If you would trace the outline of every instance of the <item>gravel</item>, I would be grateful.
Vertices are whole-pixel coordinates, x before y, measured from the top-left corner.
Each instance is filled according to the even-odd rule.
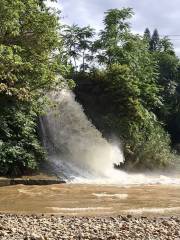
[[[108,239],[110,240],[114,239],[127,240],[131,239],[158,240],[164,240],[168,239],[173,240],[180,240],[180,217],[155,218],[139,217],[134,217],[130,215],[113,217],[71,217],[43,216],[45,215],[40,216],[32,215],[28,216],[11,214],[0,214],[0,240],[22,240],[45,240],[58,239],[56,240],[66,239],[70,240],[74,239],[81,240],[79,239],[87,240],[91,239],[96,240]]]

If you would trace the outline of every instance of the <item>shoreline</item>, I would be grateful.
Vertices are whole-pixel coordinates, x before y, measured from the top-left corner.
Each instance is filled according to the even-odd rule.
[[[56,240],[65,239],[95,239],[99,240],[108,239],[119,239],[123,240],[138,239],[161,239],[165,240],[172,239],[180,239],[180,217],[144,217],[146,216],[135,217],[130,215],[111,217],[81,217],[73,216],[71,217],[50,215],[52,216],[40,215],[26,215],[10,214],[0,213],[0,239],[5,240],[19,240],[23,239],[30,240],[48,240],[52,239]]]

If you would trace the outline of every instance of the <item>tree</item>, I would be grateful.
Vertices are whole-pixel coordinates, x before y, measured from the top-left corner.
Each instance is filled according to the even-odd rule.
[[[160,50],[159,48],[160,52],[165,52],[171,55],[175,55],[175,54],[174,50],[173,45],[170,40],[166,37],[165,37],[161,39],[160,40]]]
[[[149,47],[149,51],[150,50],[151,38],[151,34],[149,28],[146,28],[144,32],[144,36],[143,37],[144,39],[147,43]]]
[[[77,63],[77,62],[80,58],[81,60],[80,68],[85,72],[85,71],[88,66],[86,62],[87,59],[89,59],[89,52],[91,51],[92,43],[92,38],[94,35],[95,34],[93,28],[89,27],[91,26],[81,27],[83,28],[76,26],[78,25],[73,25],[71,26],[65,26],[62,34],[64,38],[64,41],[67,53],[68,56],[73,59],[75,71],[77,71],[78,66]]]
[[[157,51],[153,52],[153,57],[157,60],[158,64],[159,76],[157,80],[159,85],[161,89],[161,93],[163,104],[161,108],[156,111],[157,113],[158,118],[163,122],[168,132],[170,133],[172,141],[174,145],[178,143],[180,141],[179,134],[179,128],[177,119],[179,118],[179,94],[178,90],[179,86],[179,60],[177,56],[175,55],[173,47],[171,42],[166,38],[164,38],[160,40],[160,46],[159,51]]]
[[[96,40],[95,45],[97,52],[97,56],[99,63],[104,66],[95,71],[90,72],[89,78],[92,82],[91,88],[89,82],[87,86],[87,94],[91,93],[90,97],[84,94],[85,90],[83,88],[82,100],[90,106],[85,105],[86,109],[90,108],[90,118],[95,120],[95,125],[102,130],[103,133],[113,133],[123,140],[125,157],[125,165],[136,167],[143,167],[147,168],[160,167],[164,166],[170,162],[172,158],[170,147],[170,142],[169,135],[164,131],[163,127],[155,115],[155,111],[163,105],[160,93],[160,88],[157,82],[158,76],[158,69],[157,62],[154,58],[153,54],[149,51],[149,46],[146,40],[139,36],[131,33],[129,24],[127,21],[132,15],[132,9],[112,9],[105,13],[105,20],[104,18],[105,29],[100,32],[99,39]],[[96,110],[96,113],[92,113],[93,106]],[[94,102],[92,107],[92,100]]]
[[[79,35],[79,49],[81,53],[82,59],[82,63],[80,67],[83,71],[84,73],[87,68],[88,68],[88,63],[87,65],[86,60],[88,60],[90,59],[90,55],[89,53],[91,52],[92,46],[92,38],[94,35],[95,34],[93,29],[89,26],[81,28]]]
[[[44,1],[32,0],[2,0],[0,6],[0,96],[0,117],[1,121],[0,132],[0,174],[21,174],[23,171],[37,167],[37,163],[44,158],[43,150],[38,139],[37,130],[37,120],[38,114],[42,111],[44,104],[43,98],[47,91],[60,83],[55,74],[61,71],[61,63],[57,61],[59,42],[59,18],[56,13],[46,7]]]
[[[100,32],[100,38],[95,43],[96,48],[98,52],[97,54],[97,58],[100,64],[109,65],[119,62],[123,57],[123,54],[121,46],[126,42],[126,35],[128,35],[129,29],[129,24],[127,21],[133,14],[132,9],[130,8],[124,8],[120,10],[118,9],[112,9],[108,10],[105,14],[104,22],[105,26],[105,29]]]
[[[159,85],[162,102],[162,107],[155,110],[158,119],[163,123],[166,130],[170,134],[173,145],[179,144],[180,140],[179,136],[180,132],[179,119],[179,110],[180,112],[179,103],[179,71],[180,67],[179,63],[179,59],[176,55],[174,50],[173,45],[168,37],[159,38],[157,30],[155,30],[154,35],[151,41],[154,39],[154,47],[151,48],[151,52],[153,56],[157,63],[157,69],[159,73],[157,80],[157,84]]]
[[[151,39],[151,34],[149,28],[146,28],[144,32],[144,37],[149,43]]]
[[[159,50],[160,45],[160,41],[159,34],[157,29],[155,29],[152,35],[151,41],[150,44],[150,49],[151,51],[155,51]]]

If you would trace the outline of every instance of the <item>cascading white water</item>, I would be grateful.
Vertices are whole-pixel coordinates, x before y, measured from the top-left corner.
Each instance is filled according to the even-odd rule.
[[[48,150],[49,158],[66,171],[65,175],[74,175],[84,176],[88,174],[96,176],[107,176],[115,164],[120,164],[123,160],[123,155],[118,145],[114,143],[108,143],[106,139],[103,138],[101,134],[92,124],[87,118],[81,105],[75,101],[75,96],[70,90],[64,89],[64,90],[50,93],[50,97],[56,105],[54,108],[50,109],[45,117],[41,118],[41,122],[43,135],[43,141],[45,146]]]
[[[56,166],[56,170],[61,172],[69,181],[84,183],[98,183],[102,184],[106,183],[130,184],[153,184],[160,183],[169,184],[171,183],[180,184],[180,178],[168,177],[161,174],[148,174],[148,176],[143,174],[130,174],[114,169],[114,164],[119,164],[124,161],[123,154],[118,143],[109,143],[93,125],[87,118],[81,105],[75,101],[75,96],[70,90],[64,89],[65,90],[51,92],[49,96],[56,106],[52,107],[48,110],[48,114],[40,119],[42,132],[43,143],[48,153],[50,162]]]

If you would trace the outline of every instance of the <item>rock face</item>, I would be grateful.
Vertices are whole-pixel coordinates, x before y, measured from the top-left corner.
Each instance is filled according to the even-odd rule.
[[[86,240],[91,239],[97,240],[110,239],[108,240],[117,239],[125,240],[140,239],[149,240],[156,239],[165,240],[180,239],[180,217],[160,218],[133,217],[131,216],[123,217],[125,216],[95,218],[89,217],[58,217],[52,216],[48,217],[31,215],[33,216],[14,215],[6,214],[0,214],[0,240],[48,240],[75,239],[79,240],[82,239]]]
[[[10,185],[22,184],[27,185],[45,185],[58,184],[65,183],[65,181],[64,180],[56,179],[20,179],[22,178],[18,179],[17,178],[15,179],[11,179],[10,181]]]
[[[40,179],[36,178],[35,179],[31,178],[11,178],[13,179],[7,178],[0,178],[0,187],[12,185],[22,184],[25,185],[44,185],[59,184],[64,183],[66,182],[62,179],[55,178],[43,179],[44,178]]]

